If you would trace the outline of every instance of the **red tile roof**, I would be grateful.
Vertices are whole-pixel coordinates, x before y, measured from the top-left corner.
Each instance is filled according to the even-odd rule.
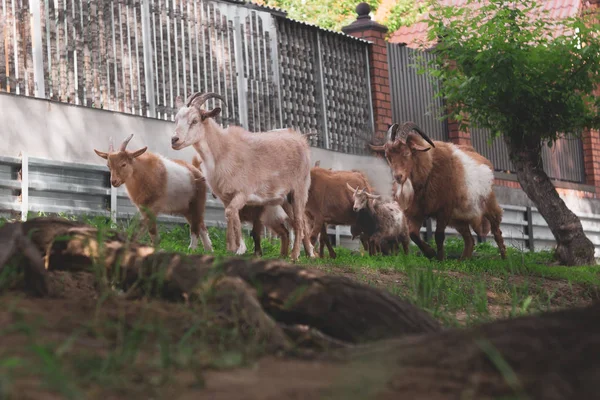
[[[401,27],[391,35],[389,42],[394,43],[406,43],[408,47],[416,48],[423,42],[427,41],[427,30],[428,26],[426,22],[421,22],[423,19],[427,18],[427,11],[421,16],[421,21],[409,26]],[[575,16],[578,14],[583,2],[582,0],[551,0],[547,1],[543,1],[543,8],[549,12],[548,17],[557,20]],[[447,6],[464,7],[468,0],[440,0],[442,5]]]

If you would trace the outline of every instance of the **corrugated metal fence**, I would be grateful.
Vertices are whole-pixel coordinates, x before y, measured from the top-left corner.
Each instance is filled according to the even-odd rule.
[[[136,210],[129,200],[124,187],[116,188],[110,186],[108,169],[104,166],[60,162],[24,156],[20,158],[0,157],[0,214],[19,214],[26,216],[28,212],[94,216],[101,215],[118,219],[126,219],[132,217]],[[555,245],[555,241],[546,223],[535,208],[501,205],[504,211],[501,228],[507,244],[521,249],[538,250],[551,248]],[[596,246],[596,256],[600,258],[600,216],[593,214],[579,214],[585,233]],[[222,203],[208,195],[205,217],[208,226],[225,226],[224,209]],[[329,232],[340,238],[336,241],[345,247],[358,248],[359,240],[351,241],[349,227],[343,226]],[[163,222],[178,223],[185,223],[184,218],[161,215],[158,220]],[[457,236],[455,229],[446,229],[449,235]],[[435,221],[430,221],[431,228],[435,230]],[[426,234],[427,229],[423,227],[422,232]]]
[[[417,74],[417,66],[423,63],[418,57],[422,55],[424,60],[428,60],[435,56],[430,53],[426,53],[397,44],[388,43],[388,57],[390,81],[392,98],[392,118],[394,122],[413,121],[423,128],[426,133],[434,140],[447,141],[448,137],[447,121],[438,119],[443,114],[444,107],[443,99],[434,97],[439,82],[424,74]]]
[[[585,176],[583,152],[583,145],[580,138],[572,137],[563,137],[556,141],[552,147],[545,145],[542,148],[542,157],[544,169],[550,178],[565,181],[580,183],[585,182]],[[490,144],[491,135],[488,129],[471,129],[471,137],[474,148],[487,158],[491,160],[496,171],[514,172],[514,166],[510,160],[507,146],[501,137],[494,138]]]
[[[389,69],[392,99],[392,115],[394,123],[411,120],[423,127],[430,136],[436,140],[448,140],[447,120],[439,121],[444,109],[443,100],[435,97],[437,82],[428,76],[417,74],[417,67],[423,63],[418,59],[422,56],[424,61],[432,60],[433,54],[410,48],[403,45],[389,43],[388,48]],[[566,181],[581,183],[585,181],[582,140],[578,138],[565,137],[558,140],[552,148],[544,146],[542,152],[544,168],[550,178]],[[514,168],[510,160],[507,147],[502,138],[496,138],[489,144],[491,136],[488,129],[471,129],[471,136],[473,147],[491,161],[497,171],[514,172]]]
[[[234,123],[255,131],[291,126],[305,131],[316,130],[320,135],[312,144],[328,149],[351,153],[364,153],[364,145],[354,136],[358,129],[368,134],[373,131],[368,58],[368,42],[287,19],[281,11],[238,1],[176,0],[4,0],[0,2],[0,27],[4,39],[0,49],[0,91],[169,120],[174,119],[176,98],[179,94],[185,98],[195,91],[213,91],[222,94],[228,101],[219,119],[226,125]]]

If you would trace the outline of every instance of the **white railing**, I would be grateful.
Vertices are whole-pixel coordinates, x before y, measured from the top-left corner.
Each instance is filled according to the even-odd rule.
[[[24,220],[29,212],[74,215],[105,216],[114,220],[131,218],[137,210],[128,199],[124,187],[116,188],[110,186],[109,171],[105,166],[57,161],[30,157],[24,154],[17,158],[11,157],[0,157],[0,213],[18,215]],[[556,243],[547,225],[536,208],[507,205],[500,205],[505,210],[501,227],[506,244],[525,250],[538,250],[552,248]],[[585,233],[595,245],[597,258],[600,255],[600,215],[576,213],[581,220]],[[205,217],[207,226],[225,227],[225,221],[223,204],[209,195],[207,199]],[[352,248],[358,248],[358,240],[350,241],[350,231],[348,226],[339,226],[334,229],[329,229],[329,233],[336,236],[336,243]],[[185,223],[184,218],[162,215],[157,219],[162,222],[175,223]],[[435,230],[435,221],[429,220],[422,229],[424,235],[429,238]],[[446,234],[454,236],[459,234],[453,229],[449,228]]]

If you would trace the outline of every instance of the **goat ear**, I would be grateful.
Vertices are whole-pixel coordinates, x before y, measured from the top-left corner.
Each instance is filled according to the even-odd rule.
[[[140,156],[144,153],[146,152],[147,148],[147,146],[141,149],[137,150],[131,154],[132,158],[136,158]]]
[[[182,108],[185,104],[183,99],[182,96],[178,96],[177,95],[175,104],[177,109],[178,109]]]
[[[378,199],[382,196],[380,195],[375,195],[368,193],[367,192],[367,197],[371,198],[372,199]]]
[[[411,142],[409,145],[412,151],[416,151],[425,152],[430,150],[431,148],[431,146],[425,146],[418,144],[414,142]]]
[[[371,150],[379,156],[383,156],[385,152],[385,148],[384,145],[374,145],[370,143],[368,144]]]
[[[208,118],[213,118],[219,115],[221,111],[221,107],[217,107],[207,112],[203,111],[201,113],[201,118],[203,121],[207,119]]]
[[[99,156],[105,159],[109,158],[108,157],[108,153],[99,151],[95,149],[94,148],[95,153]]]

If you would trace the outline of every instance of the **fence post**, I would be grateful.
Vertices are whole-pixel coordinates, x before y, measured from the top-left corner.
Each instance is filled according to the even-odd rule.
[[[29,198],[28,194],[29,184],[29,174],[28,155],[23,152],[20,153],[21,163],[21,170],[20,174],[21,178],[21,221],[27,221],[27,219],[29,208]]]
[[[283,128],[282,92],[281,87],[280,67],[279,56],[279,33],[277,27],[276,19],[273,15],[269,14],[270,19],[269,30],[271,42],[271,63],[273,74],[273,84],[277,91],[277,97],[279,124],[279,128]]]
[[[425,222],[426,226],[426,236],[425,238],[427,243],[429,243],[433,236],[432,222],[431,218],[427,218]]]
[[[144,69],[146,102],[148,107],[147,112],[148,117],[157,118],[156,107],[155,89],[153,83],[154,72],[153,67],[153,54],[152,37],[150,29],[150,7],[149,0],[141,0],[142,37],[143,51],[143,63]]]
[[[323,147],[326,149],[330,149],[330,141],[327,120],[327,108],[325,92],[324,76],[323,72],[322,55],[321,33],[318,30],[316,34],[317,44],[317,77],[319,84],[319,88],[320,94],[319,98],[321,105],[321,111],[323,119]]]
[[[40,98],[46,98],[45,89],[44,66],[41,21],[40,6],[41,8],[40,0],[30,0],[29,3],[31,16],[32,56],[34,80],[34,96]]]
[[[366,79],[368,86],[368,92],[369,112],[369,116],[370,120],[371,130],[374,135],[376,127],[374,116],[373,98],[372,91],[373,89],[371,81],[371,69],[369,55],[369,46],[365,46],[365,53],[366,75]],[[388,60],[388,66],[389,64],[389,59]],[[389,53],[387,57],[389,58]]]
[[[239,119],[240,125],[246,129],[249,129],[247,100],[247,84],[244,69],[242,42],[242,30],[240,14],[242,13],[246,15],[245,9],[241,7],[236,7],[234,22],[234,51],[236,63],[237,84],[238,88]]]
[[[535,250],[534,242],[533,227],[532,208],[527,206],[526,211],[527,228],[528,242],[528,247],[531,252],[534,252]]]
[[[111,185],[110,200],[110,213],[111,221],[115,223],[117,222],[118,215],[117,198],[118,200],[117,188]]]

